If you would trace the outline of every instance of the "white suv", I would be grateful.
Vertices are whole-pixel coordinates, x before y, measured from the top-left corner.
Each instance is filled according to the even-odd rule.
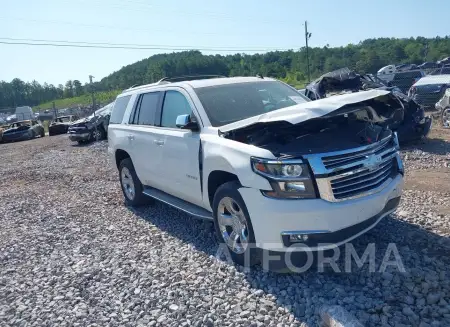
[[[261,249],[286,253],[299,244],[313,251],[338,246],[366,232],[395,209],[399,202],[403,183],[403,167],[398,154],[397,136],[389,130],[389,121],[402,106],[389,91],[375,90],[343,95],[311,102],[290,86],[274,79],[259,77],[236,77],[230,78],[206,76],[162,80],[153,84],[130,88],[117,97],[110,121],[108,134],[109,152],[117,168],[126,203],[132,206],[145,204],[149,198],[155,198],[197,217],[214,221],[217,236],[229,247],[232,258],[239,264],[252,265],[260,262]]]

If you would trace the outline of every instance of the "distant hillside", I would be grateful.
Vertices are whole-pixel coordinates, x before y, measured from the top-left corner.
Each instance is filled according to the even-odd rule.
[[[165,76],[176,76],[200,74],[219,74],[230,76],[260,74],[280,78],[295,86],[302,87],[307,80],[306,50],[303,48],[297,51],[281,51],[250,55],[243,54],[225,55],[204,55],[198,51],[192,51],[155,55],[127,66],[101,80],[97,85],[98,89],[106,90],[113,89],[123,89],[135,84],[144,84],[154,82]],[[429,39],[421,37],[406,39],[384,38],[365,40],[356,45],[351,44],[344,47],[332,47],[313,48],[309,49],[311,77],[315,78],[326,72],[343,67],[349,67],[361,73],[374,72],[386,65],[394,63],[414,63],[419,64],[425,61],[436,61],[450,55],[450,37]]]
[[[96,92],[103,91],[122,90],[136,84],[144,84],[154,82],[166,76],[173,76],[207,74],[219,74],[229,76],[243,75],[248,76],[259,74],[279,78],[296,87],[303,87],[307,80],[306,50],[302,48],[298,50],[270,52],[264,54],[204,55],[198,51],[190,51],[166,54],[158,54],[124,67],[94,84]],[[450,56],[450,37],[428,39],[423,37],[404,39],[386,38],[368,39],[355,45],[351,44],[344,47],[316,47],[309,50],[311,78],[315,78],[324,73],[338,68],[349,67],[361,73],[370,72],[375,72],[383,66],[394,63],[414,63],[419,64],[425,61],[435,61]],[[35,81],[26,83],[17,78],[9,83],[0,81],[0,108],[13,107],[21,105],[39,106],[43,108],[51,106],[51,100],[57,100],[57,106],[62,107],[89,103],[90,85],[83,85],[77,80],[68,80],[65,84],[56,86],[45,83],[41,85]],[[103,93],[97,96],[102,97]]]
[[[84,94],[84,95],[76,97],[69,98],[59,99],[54,100],[56,108],[62,108],[75,107],[79,105],[82,106],[87,106],[92,104],[92,98],[90,94]],[[122,90],[114,90],[112,91],[104,91],[96,93],[95,97],[97,102],[103,105],[113,101],[116,97]],[[47,102],[37,106],[33,107],[33,110],[37,110],[50,109],[53,107],[52,101]]]

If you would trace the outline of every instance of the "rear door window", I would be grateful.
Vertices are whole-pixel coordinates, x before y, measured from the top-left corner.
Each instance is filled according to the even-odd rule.
[[[177,91],[168,90],[165,95],[161,118],[161,126],[164,127],[176,128],[176,120],[179,115],[190,114],[193,112],[187,100],[184,95]]]
[[[157,110],[159,106],[160,96],[161,92],[153,92],[151,93],[142,94],[139,105],[139,109],[136,113],[134,120],[135,123],[141,125],[155,125],[155,118]]]
[[[129,96],[125,96],[117,98],[115,102],[114,107],[111,114],[110,120],[110,124],[118,124],[122,123],[122,120],[127,107],[130,99],[132,95],[127,95]]]

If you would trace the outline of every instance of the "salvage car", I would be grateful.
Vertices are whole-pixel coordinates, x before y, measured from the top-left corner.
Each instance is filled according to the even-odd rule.
[[[76,121],[79,118],[76,116],[71,115],[67,116],[62,116],[57,118],[53,121],[50,124],[48,130],[49,128],[49,136],[57,135],[61,134],[65,134],[68,132],[68,128],[70,127],[72,123]]]
[[[10,125],[9,128],[3,131],[3,136],[2,138],[4,142],[16,141],[27,140],[32,139],[38,136],[43,137],[45,136],[44,128],[38,121],[34,120],[26,120],[22,121],[16,122]]]
[[[68,130],[69,139],[80,144],[105,139],[107,136],[108,127],[111,113],[112,107],[115,103],[111,103],[106,106],[96,111],[91,115],[85,118],[80,119],[72,123]]]
[[[408,95],[421,106],[426,109],[434,109],[436,104],[441,98],[445,94],[446,89],[450,88],[450,74],[445,75],[436,75],[432,76],[430,75],[422,78],[413,85],[409,90]]]
[[[284,254],[302,250],[317,251],[337,247],[367,232],[399,205],[403,184],[403,168],[396,134],[388,127],[402,118],[403,108],[397,97],[387,90],[370,90],[313,101],[306,100],[297,90],[278,80],[264,77],[200,78],[185,77],[185,80],[165,78],[158,83],[130,88],[118,96],[110,120],[108,140],[108,151],[116,169],[126,204],[130,206],[144,205],[151,198],[162,201],[196,217],[213,221],[218,240],[228,249],[232,259],[238,264],[252,266],[264,260],[261,254],[271,251]]]
[[[306,96],[312,100],[317,99],[326,98],[337,94],[350,93],[373,89],[386,90],[392,92],[404,106],[403,120],[398,120],[397,123],[391,125],[391,129],[398,133],[398,138],[400,143],[406,143],[418,140],[428,135],[431,128],[432,122],[431,118],[425,116],[424,109],[407,96],[396,86],[388,86],[380,79],[370,74],[360,75],[352,71],[347,68],[343,68],[323,75],[306,87]]]

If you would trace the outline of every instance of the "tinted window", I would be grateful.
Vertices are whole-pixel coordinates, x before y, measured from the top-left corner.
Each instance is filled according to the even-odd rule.
[[[160,94],[160,92],[154,92],[150,93],[142,94],[140,102],[139,109],[134,119],[134,123],[141,125],[154,125],[155,118],[155,114],[157,110]]]
[[[131,95],[127,95],[129,96],[125,96],[117,98],[110,118],[110,123],[113,124],[119,124],[121,123],[126,109],[128,104],[131,97]]]
[[[161,126],[166,127],[171,127],[176,128],[176,118],[180,115],[187,114],[191,114],[192,110],[185,96],[180,93],[176,91],[167,91],[165,96],[161,119]]]
[[[271,111],[295,105],[301,103],[308,102],[308,99],[295,90],[280,82],[276,81],[269,81],[261,82],[236,83],[197,88],[196,92],[213,126],[220,126]]]

